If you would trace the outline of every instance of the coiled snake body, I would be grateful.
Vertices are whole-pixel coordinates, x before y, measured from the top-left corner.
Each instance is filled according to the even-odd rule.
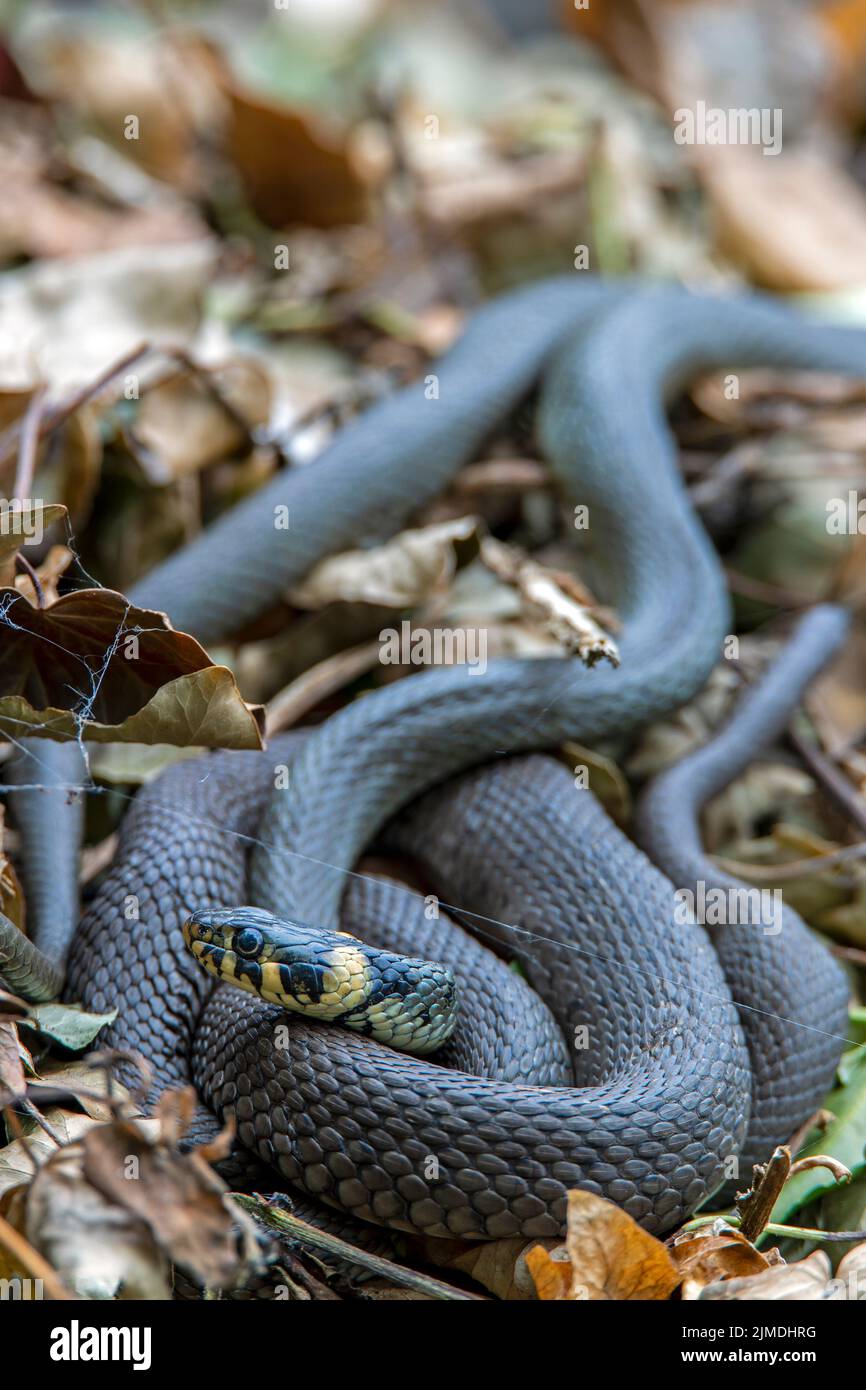
[[[283,475],[159,570],[130,595],[208,642],[263,610],[325,553],[393,529],[446,482],[540,374],[539,438],[569,502],[590,508],[586,576],[623,619],[620,669],[586,671],[570,660],[498,661],[481,677],[459,668],[420,674],[352,704],[307,737],[255,754],[224,754],[174,768],[139,795],[125,821],[118,858],[84,916],[72,947],[67,992],[90,1008],[120,1008],[107,1041],[145,1053],[162,1086],[194,1076],[205,1100],[237,1118],[241,1140],[312,1195],[364,1219],[443,1236],[556,1235],[563,1227],[566,1189],[579,1184],[616,1200],[651,1230],[668,1230],[730,1175],[727,1160],[760,1158],[814,1109],[830,1082],[844,1034],[846,989],[838,967],[792,915],[774,937],[753,926],[717,936],[673,923],[672,885],[555,761],[531,753],[564,740],[624,735],[689,699],[717,660],[730,620],[720,565],[682,490],[662,409],[665,395],[705,366],[767,363],[866,375],[866,335],[811,325],[761,299],[700,299],[680,291],[546,281],[485,307],[438,371],[438,397],[415,386],[368,412],[312,467]],[[442,922],[426,923],[412,894],[346,878],[361,850],[401,808],[428,793],[387,835],[421,862],[441,897],[476,915],[484,934],[518,958],[541,996],[530,1032],[540,1068],[475,1034],[455,1038],[452,1060],[488,1071],[480,1078],[282,1013],[235,991],[219,989],[201,1013],[211,985],[183,950],[179,930],[186,910],[245,902],[330,929],[342,924],[377,943],[448,961]],[[643,839],[680,887],[713,870],[702,861],[693,818],[702,795],[725,782],[780,725],[796,691],[843,637],[837,611],[819,609],[797,634],[780,676],[756,692],[741,731],[676,785],[650,794]],[[291,789],[274,791],[274,763],[291,761]],[[290,507],[290,533],[273,530],[274,505]],[[127,922],[122,905],[131,893],[139,902],[139,920]],[[568,1042],[550,1041],[545,1004]],[[461,967],[475,987],[480,957]],[[376,922],[368,893],[393,920]]]

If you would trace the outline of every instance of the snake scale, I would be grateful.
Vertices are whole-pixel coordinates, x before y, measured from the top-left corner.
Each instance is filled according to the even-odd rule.
[[[89,904],[72,943],[66,997],[120,1012],[104,1041],[141,1052],[153,1065],[156,1089],[194,1077],[209,1113],[235,1115],[242,1142],[312,1196],[362,1219],[439,1236],[557,1235],[563,1228],[566,1190],[576,1184],[612,1198],[653,1231],[669,1230],[730,1175],[729,1160],[761,1158],[813,1110],[830,1083],[844,1034],[846,989],[842,972],[790,912],[778,934],[673,923],[673,888],[720,877],[702,858],[695,820],[701,799],[736,773],[783,721],[799,690],[845,636],[837,610],[816,609],[728,732],[650,791],[639,822],[655,866],[556,761],[539,753],[571,737],[586,742],[628,733],[678,707],[700,688],[719,654],[731,620],[721,566],[681,487],[663,405],[691,377],[712,366],[782,365],[866,376],[866,334],[813,324],[757,296],[726,298],[576,276],[519,289],[481,309],[435,373],[435,393],[420,383],[381,403],[340,434],[315,465],[283,473],[139,584],[130,597],[208,642],[230,633],[272,604],[324,554],[389,534],[444,487],[506,413],[539,382],[538,436],[566,502],[590,508],[582,572],[622,619],[621,668],[585,670],[570,659],[498,660],[482,676],[458,667],[421,673],[354,702],[305,737],[276,742],[265,754],[223,753],[174,767],[139,794],[124,822],[117,858]],[[180,928],[187,910],[250,901],[279,915],[357,934],[444,960],[476,991],[482,958],[467,958],[447,920],[419,920],[419,898],[395,886],[354,879],[347,873],[377,834],[416,859],[444,902],[454,902],[501,952],[520,960],[539,997],[527,1026],[528,1053],[513,1045],[524,996],[504,997],[487,1024],[452,1039],[454,1070],[294,1016],[212,983],[183,951]],[[29,877],[50,882],[59,850],[47,835],[27,837]],[[40,745],[39,756],[58,781],[69,751]],[[40,792],[15,793],[24,821],[39,807]],[[290,790],[274,790],[274,765],[290,762]],[[289,507],[290,531],[274,528],[274,507]],[[123,915],[130,894],[140,906],[137,921]]]

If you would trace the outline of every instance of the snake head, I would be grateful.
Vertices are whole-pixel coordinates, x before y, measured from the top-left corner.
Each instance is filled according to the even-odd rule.
[[[212,976],[288,1009],[318,1019],[334,1021],[405,1050],[421,1053],[436,1050],[449,1036],[456,1020],[455,984],[451,971],[437,963],[415,960],[372,948],[348,935],[280,919],[263,910],[244,906],[227,909],[200,909],[190,915],[183,926],[185,944],[199,964]]]
[[[324,953],[335,934],[279,919],[264,910],[248,906],[226,909],[201,909],[190,915],[183,927],[185,943],[197,961],[208,973],[266,999],[290,1007],[301,1007],[308,1000],[313,1004],[325,988],[324,974],[327,964]]]
[[[373,979],[370,961],[373,953],[354,937],[278,918],[261,909],[245,906],[228,909],[203,909],[192,913],[183,926],[185,944],[202,967],[214,976],[274,1003],[321,1019],[336,1019],[351,1012],[368,999]]]

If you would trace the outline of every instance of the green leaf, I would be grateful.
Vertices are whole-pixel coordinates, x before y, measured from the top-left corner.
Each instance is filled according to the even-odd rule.
[[[116,1019],[118,1013],[115,1009],[103,1014],[89,1013],[70,1005],[49,1003],[32,1006],[28,1012],[27,1024],[70,1050],[80,1051],[89,1046],[102,1028]]]
[[[857,1062],[845,1068],[847,1082],[832,1092],[824,1104],[836,1116],[826,1130],[803,1150],[799,1157],[825,1154],[834,1157],[849,1168],[855,1176],[866,1169],[864,1150],[866,1146],[866,1053],[861,1047]],[[831,1173],[821,1168],[799,1173],[786,1183],[771,1215],[772,1223],[787,1224],[791,1216],[808,1202],[837,1186]]]

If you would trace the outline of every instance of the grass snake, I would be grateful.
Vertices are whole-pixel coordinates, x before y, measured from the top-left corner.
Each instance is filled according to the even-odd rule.
[[[482,676],[460,668],[424,672],[352,703],[306,737],[279,741],[264,754],[219,754],[174,768],[139,794],[124,822],[118,855],[85,913],[72,944],[66,994],[90,1007],[121,1010],[105,1041],[139,1050],[154,1064],[157,1088],[194,1076],[210,1107],[235,1114],[243,1142],[314,1197],[367,1220],[446,1236],[555,1235],[562,1229],[565,1191],[576,1183],[613,1198],[653,1231],[669,1229],[723,1181],[731,1156],[761,1157],[808,1115],[830,1083],[844,1032],[845,980],[831,959],[791,914],[778,936],[715,933],[672,925],[672,891],[711,871],[701,858],[695,810],[709,790],[739,770],[844,635],[838,612],[820,608],[795,635],[782,676],[759,687],[739,732],[712,745],[719,751],[648,793],[640,828],[656,868],[555,761],[538,753],[565,740],[624,736],[681,705],[703,685],[732,621],[720,563],[684,494],[663,405],[691,377],[712,366],[766,364],[866,375],[866,334],[813,324],[757,296],[725,298],[575,276],[520,289],[480,309],[430,381],[399,391],[341,433],[315,465],[282,474],[137,585],[130,597],[211,643],[265,610],[325,554],[390,533],[444,487],[502,418],[539,381],[538,436],[566,501],[590,508],[582,572],[623,620],[620,669],[584,670],[569,659],[496,660]],[[519,981],[494,1027],[454,1034],[451,1062],[486,1072],[482,1077],[395,1052],[371,1040],[283,1014],[234,990],[216,990],[182,947],[181,920],[191,909],[244,903],[323,928],[357,930],[374,944],[441,959],[476,988],[482,958],[453,965],[442,921],[419,920],[419,899],[399,888],[346,877],[363,849],[380,831],[411,851],[443,896],[470,914],[500,949],[519,958],[540,996],[523,1053],[512,1028],[529,990]],[[63,817],[50,835],[27,835],[29,880],[52,881]],[[56,780],[74,780],[74,752],[40,744],[38,755]],[[15,792],[22,819],[38,814],[41,792]],[[290,790],[274,789],[274,764],[291,761]],[[274,507],[289,507],[290,531],[274,527]],[[135,922],[123,915],[129,894],[139,903]],[[589,1047],[573,1047],[579,1027],[588,1027]],[[552,1043],[547,1010],[562,1033]]]

